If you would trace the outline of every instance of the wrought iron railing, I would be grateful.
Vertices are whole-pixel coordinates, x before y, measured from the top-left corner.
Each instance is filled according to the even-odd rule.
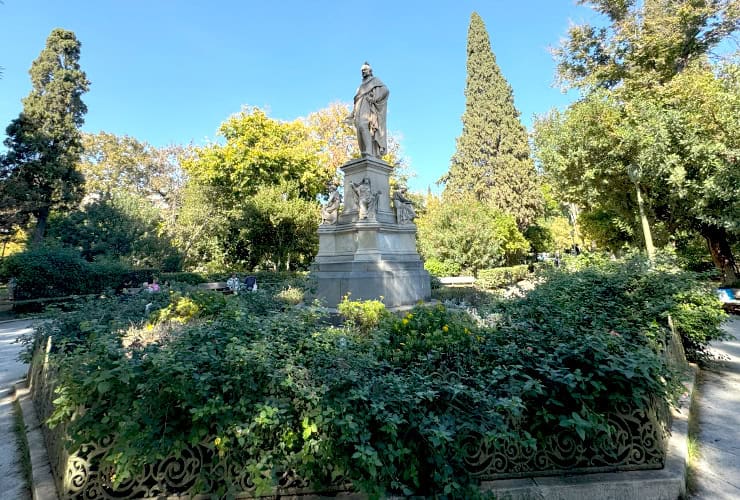
[[[624,405],[608,416],[610,430],[584,442],[571,430],[562,430],[546,437],[544,446],[534,449],[524,445],[520,439],[483,440],[481,436],[470,435],[467,440],[465,462],[467,470],[480,481],[531,476],[663,468],[671,417],[668,405],[663,399],[651,398],[638,405]],[[141,474],[113,487],[112,469],[105,467],[102,459],[111,447],[112,439],[82,445],[71,453],[65,449],[67,426],[62,423],[53,429],[42,425],[53,473],[61,499],[110,499],[152,497],[180,495],[190,497],[195,493],[207,495],[227,483],[241,497],[256,494],[255,488],[246,471],[228,468],[214,458],[214,450],[203,443],[187,449],[178,457],[172,457],[146,466]],[[47,360],[50,344],[46,343],[46,352],[37,352],[32,363],[30,381],[35,405],[41,421],[45,421],[53,412],[54,377]],[[291,472],[281,475],[274,495],[296,495],[317,492],[308,483]],[[348,490],[352,486],[344,482],[321,492]]]

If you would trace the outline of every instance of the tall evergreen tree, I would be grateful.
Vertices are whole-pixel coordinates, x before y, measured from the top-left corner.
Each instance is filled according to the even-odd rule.
[[[32,64],[30,71],[32,90],[23,101],[23,109],[18,118],[12,121],[6,130],[7,138],[4,143],[9,150],[0,160],[0,213],[32,214],[37,221],[32,240],[35,245],[40,243],[44,235],[49,214],[52,209],[68,208],[80,201],[82,195],[83,177],[75,168],[82,150],[79,128],[83,123],[83,117],[87,109],[81,98],[82,94],[88,90],[89,82],[79,65],[80,44],[73,32],[55,28],[48,37],[45,48]]]
[[[441,180],[445,185],[444,197],[457,199],[470,192],[479,200],[488,203],[498,210],[511,214],[515,217],[520,228],[524,228],[532,222],[542,206],[542,202],[536,174],[530,152],[526,130],[520,120],[520,115],[515,107],[512,89],[499,70],[492,52],[487,31],[481,18],[475,11],[471,16],[467,45],[467,61],[466,108],[462,117],[463,131],[457,142],[457,149],[451,160],[450,170]]]

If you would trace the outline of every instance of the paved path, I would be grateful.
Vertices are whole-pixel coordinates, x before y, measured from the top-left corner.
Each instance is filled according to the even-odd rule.
[[[722,359],[706,369],[702,370],[702,380],[699,386],[699,449],[701,456],[697,464],[696,490],[691,498],[697,500],[740,500],[740,317],[733,315],[723,328],[734,338],[728,341],[712,343],[712,351]]]
[[[30,498],[21,470],[16,443],[16,437],[13,427],[15,422],[13,410],[13,399],[12,392],[13,384],[24,378],[27,370],[27,365],[16,361],[17,354],[22,350],[22,345],[14,342],[19,335],[30,332],[31,321],[27,320],[0,322],[0,497],[6,499],[22,500]]]

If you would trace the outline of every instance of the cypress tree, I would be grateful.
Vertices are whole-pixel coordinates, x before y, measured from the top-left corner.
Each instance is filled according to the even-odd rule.
[[[46,46],[32,65],[30,71],[32,90],[23,101],[23,109],[18,118],[12,121],[6,130],[7,138],[4,143],[8,150],[0,159],[0,213],[11,213],[33,215],[37,222],[32,241],[35,246],[41,242],[45,232],[47,220],[52,209],[70,208],[80,201],[83,193],[83,177],[75,168],[82,150],[80,129],[87,109],[81,98],[82,94],[88,90],[89,83],[79,64],[80,44],[73,32],[61,29],[53,29],[46,42]]]
[[[466,108],[462,117],[463,131],[457,142],[456,151],[451,160],[450,171],[440,180],[445,184],[444,197],[455,199],[472,192],[476,198],[505,213],[511,214],[515,217],[520,228],[524,228],[534,220],[542,205],[538,181],[530,153],[526,129],[520,121],[520,115],[515,107],[512,89],[501,73],[496,63],[483,20],[475,11],[471,16],[467,45],[467,59]]]

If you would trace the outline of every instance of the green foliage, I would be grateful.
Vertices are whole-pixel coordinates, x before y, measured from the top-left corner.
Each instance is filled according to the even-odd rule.
[[[435,198],[428,199],[425,213],[416,221],[418,229],[418,238],[417,242],[420,254],[428,261],[433,259],[442,263],[446,266],[458,266],[464,272],[474,272],[479,269],[517,263],[529,249],[529,244],[517,228],[513,216],[502,214],[487,204],[469,197],[462,199],[445,201]]]
[[[226,120],[218,130],[225,140],[225,145],[215,143],[195,150],[193,157],[185,160],[182,165],[190,178],[201,184],[219,189],[219,202],[229,205],[243,202],[257,193],[262,186],[294,182],[298,184],[301,195],[304,199],[311,200],[320,192],[331,177],[328,172],[317,167],[318,145],[310,141],[307,126],[301,121],[284,122],[269,118],[265,112],[257,108],[248,108]]]
[[[64,245],[77,249],[86,260],[91,261],[103,258],[120,261],[131,267],[151,267],[160,268],[171,259],[175,259],[175,267],[179,258],[177,251],[166,236],[160,233],[159,229],[162,222],[159,211],[146,200],[134,195],[119,191],[101,200],[87,204],[79,210],[50,218],[47,235]]]
[[[430,257],[424,261],[424,267],[431,275],[436,277],[457,276],[461,273],[461,267],[459,263],[449,261],[443,262],[434,257]]]
[[[219,475],[208,479],[217,483],[223,492],[237,493],[228,471],[245,470],[266,495],[281,471],[290,470],[318,487],[340,477],[371,496],[414,495],[470,498],[477,481],[466,472],[465,457],[472,437],[484,447],[503,442],[531,451],[544,447],[554,430],[566,432],[578,447],[612,432],[605,415],[627,405],[644,405],[646,398],[668,398],[675,380],[659,355],[667,330],[667,313],[700,344],[717,337],[720,305],[687,274],[660,260],[653,269],[638,257],[619,264],[592,257],[572,259],[522,300],[477,302],[478,311],[420,306],[401,317],[381,313],[377,304],[345,302],[360,324],[333,328],[311,308],[290,309],[265,291],[226,297],[209,292],[221,304],[192,322],[145,325],[142,298],[125,296],[93,301],[38,328],[37,341],[52,336],[51,362],[58,368],[54,423],[67,422],[72,446],[110,438],[110,449],[102,460],[122,482],[149,464],[201,442],[214,449]],[[199,299],[185,291],[147,295],[156,309],[188,319]],[[371,316],[380,318],[377,326],[363,327]]]
[[[30,71],[32,86],[31,92],[23,101],[23,112],[6,128],[7,138],[4,143],[8,150],[0,159],[0,213],[19,213],[35,217],[37,224],[32,240],[35,245],[40,244],[45,232],[47,219],[52,209],[72,207],[82,198],[82,176],[74,169],[81,150],[79,129],[87,109],[80,96],[88,90],[89,82],[79,65],[80,45],[73,32],[57,28],[52,30],[40,55],[32,64]]]
[[[207,281],[206,277],[198,273],[188,272],[161,272],[160,277],[162,282],[176,282],[188,284],[192,285],[196,285]]]
[[[17,300],[64,296],[76,294],[92,294],[120,287],[126,278],[128,270],[119,264],[106,262],[91,264],[82,259],[76,251],[69,249],[50,249],[43,246],[15,254],[3,260],[2,275],[7,278],[15,277],[17,281],[15,296]]]
[[[173,291],[170,295],[169,300],[169,304],[165,307],[155,312],[152,316],[152,320],[159,323],[172,321],[183,324],[188,322],[197,317],[210,317],[215,315],[224,309],[226,302],[223,294],[208,291],[190,290],[184,293],[179,291]]]
[[[560,269],[550,270],[546,284],[538,287],[528,294],[523,304],[518,304],[516,315],[528,323],[542,321],[545,328],[554,334],[564,323],[571,327],[570,334],[595,330],[609,332],[613,331],[636,342],[641,342],[659,352],[668,337],[668,315],[674,317],[677,328],[682,338],[687,357],[692,362],[706,360],[708,341],[724,338],[719,324],[726,318],[711,286],[697,280],[696,274],[679,269],[672,258],[661,253],[653,268],[643,257],[631,256],[622,261],[613,262],[597,253],[564,259]]]
[[[95,294],[107,291],[118,291],[124,287],[138,287],[144,282],[151,282],[154,276],[159,275],[155,269],[131,269],[117,261],[103,260],[91,263],[81,258],[76,249],[39,247],[29,249],[3,259],[0,275],[4,280],[14,276],[17,281],[16,299],[20,300],[75,295]]]
[[[642,84],[648,81],[665,82],[697,60],[701,60],[725,39],[737,32],[740,12],[734,0],[697,1],[683,0],[668,2],[638,2],[634,0],[599,0],[588,3],[608,19],[599,21],[600,28],[587,24],[573,25],[569,30],[569,35],[555,52],[560,80],[565,87],[575,87],[584,89],[613,88],[624,82]]]
[[[297,184],[283,184],[274,186],[264,186],[251,198],[243,203],[237,210],[239,223],[229,229],[233,237],[226,240],[229,258],[242,265],[246,264],[251,268],[256,266],[271,267],[275,270],[289,270],[293,267],[307,268],[318,250],[318,237],[317,230],[319,217],[318,204],[300,198]],[[240,245],[247,246],[248,254],[242,257],[238,251]]]
[[[554,113],[536,123],[535,142],[537,153],[548,176],[571,201],[607,218],[614,226],[636,230],[635,188],[626,172],[633,168],[645,198],[648,217],[669,234],[690,230],[707,240],[713,261],[727,283],[735,280],[738,270],[731,247],[739,232],[740,204],[735,192],[739,182],[737,162],[738,137],[733,132],[740,124],[740,71],[736,57],[712,66],[707,54],[737,31],[740,12],[733,0],[706,2],[615,2],[607,0],[596,3],[597,9],[609,17],[605,27],[597,29],[587,25],[575,25],[558,53],[560,76],[566,84],[582,89],[583,97],[563,114]]]
[[[499,211],[514,216],[519,228],[528,226],[542,209],[543,203],[528,143],[527,132],[520,120],[519,111],[515,108],[512,89],[498,68],[483,21],[477,13],[472,13],[470,22],[467,45],[467,60],[466,107],[462,118],[463,130],[457,141],[456,151],[451,160],[450,170],[441,180],[445,185],[444,197],[450,199],[455,199],[472,193],[477,200],[484,201]]]
[[[485,289],[494,289],[508,286],[527,278],[529,275],[529,265],[518,265],[516,266],[487,269],[480,269],[477,274],[476,284]]]
[[[595,242],[600,248],[608,250],[614,253],[618,253],[626,246],[635,241],[635,229],[632,224],[628,224],[619,216],[604,209],[596,208],[597,209],[587,210],[580,213],[578,223],[586,237]]]
[[[384,305],[380,300],[363,300],[355,301],[351,300],[347,294],[337,306],[337,310],[344,318],[346,322],[356,327],[362,332],[367,333],[372,329],[377,327],[383,319],[388,317],[389,314]]]
[[[85,176],[85,194],[104,198],[114,192],[123,190],[141,198],[152,197],[172,204],[176,202],[183,180],[183,173],[179,165],[179,159],[186,151],[181,147],[172,147],[157,149],[130,136],[119,136],[101,131],[97,134],[83,134],[82,138],[83,152],[77,169]]]
[[[308,125],[301,121],[283,122],[269,118],[262,110],[252,108],[232,117],[222,124],[220,131],[227,142],[194,149],[194,156],[183,160],[183,166],[190,178],[190,185],[184,192],[183,215],[173,230],[179,245],[183,246],[189,264],[212,262],[217,266],[252,268],[259,266],[281,269],[307,266],[317,251],[318,204],[314,200],[334,174],[327,162],[319,160],[320,142],[311,135]]]

